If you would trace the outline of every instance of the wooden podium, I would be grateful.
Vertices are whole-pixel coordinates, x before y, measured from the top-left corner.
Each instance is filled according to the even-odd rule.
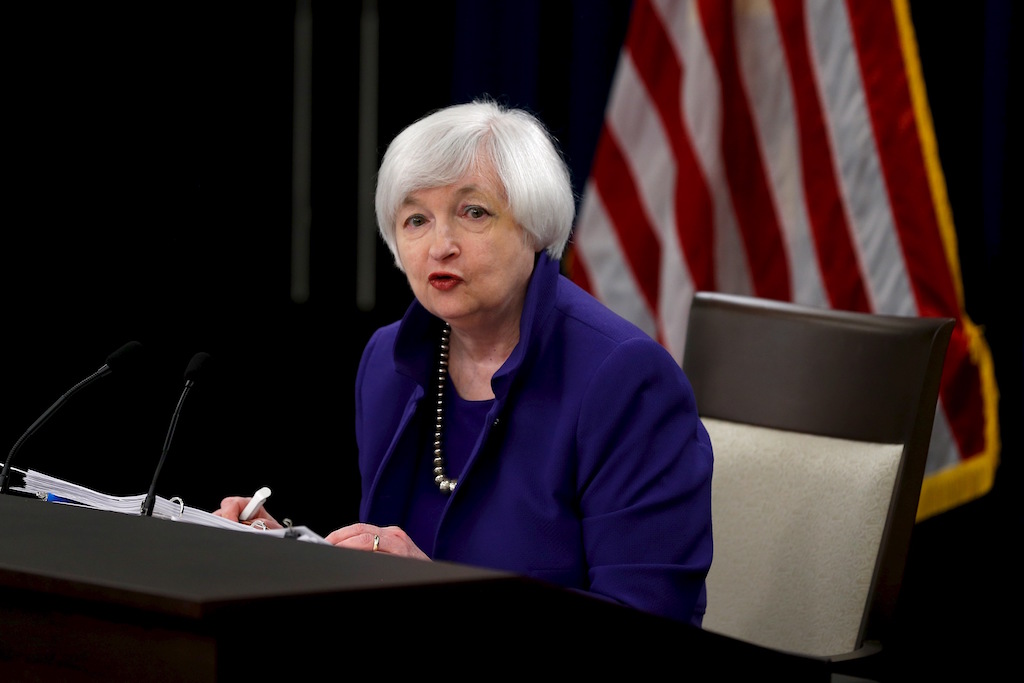
[[[507,573],[442,562],[425,562],[159,519],[61,505],[0,494],[0,680],[113,681],[231,681],[256,676],[320,676],[426,674],[475,679],[516,674],[613,674],[713,673],[713,678],[738,680],[776,673],[788,680],[829,680],[823,663],[801,657],[785,656],[589,596]]]

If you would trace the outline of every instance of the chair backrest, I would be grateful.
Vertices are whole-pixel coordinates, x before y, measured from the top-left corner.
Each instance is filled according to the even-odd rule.
[[[691,305],[682,365],[695,391],[699,411],[711,435],[715,458],[712,499],[715,551],[708,579],[708,605],[703,628],[767,647],[836,661],[853,660],[879,653],[889,629],[902,580],[928,452],[945,354],[955,321],[951,318],[902,317],[849,312],[721,293],[698,292]]]

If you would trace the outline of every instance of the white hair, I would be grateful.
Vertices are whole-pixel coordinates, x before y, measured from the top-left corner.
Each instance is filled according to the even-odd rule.
[[[486,99],[440,109],[412,123],[394,138],[384,155],[378,174],[375,203],[378,229],[400,270],[396,241],[396,218],[399,207],[415,191],[451,185],[483,161],[490,162],[506,195],[510,211],[537,251],[546,250],[553,259],[560,259],[571,232],[575,213],[575,204],[569,171],[553,137],[535,116],[521,109],[508,108]]]

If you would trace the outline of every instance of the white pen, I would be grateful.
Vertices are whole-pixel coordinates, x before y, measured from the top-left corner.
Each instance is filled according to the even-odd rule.
[[[271,490],[264,486],[255,492],[250,501],[243,510],[239,517],[240,522],[248,521],[271,495]]]

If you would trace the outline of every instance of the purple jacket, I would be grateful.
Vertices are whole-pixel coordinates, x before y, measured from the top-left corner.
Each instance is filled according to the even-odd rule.
[[[712,558],[711,485],[713,458],[709,436],[699,419],[692,389],[676,360],[658,343],[558,273],[558,263],[541,254],[531,279],[521,320],[519,345],[491,381],[495,399],[483,434],[443,512],[434,547],[433,558],[522,574],[572,589],[588,591],[636,608],[700,626],[706,602],[705,580]],[[440,321],[414,301],[400,321],[376,330],[363,352],[356,379],[356,432],[362,488],[360,519],[378,525],[398,524],[404,512],[416,460],[423,451],[422,436],[433,422],[433,386]]]

